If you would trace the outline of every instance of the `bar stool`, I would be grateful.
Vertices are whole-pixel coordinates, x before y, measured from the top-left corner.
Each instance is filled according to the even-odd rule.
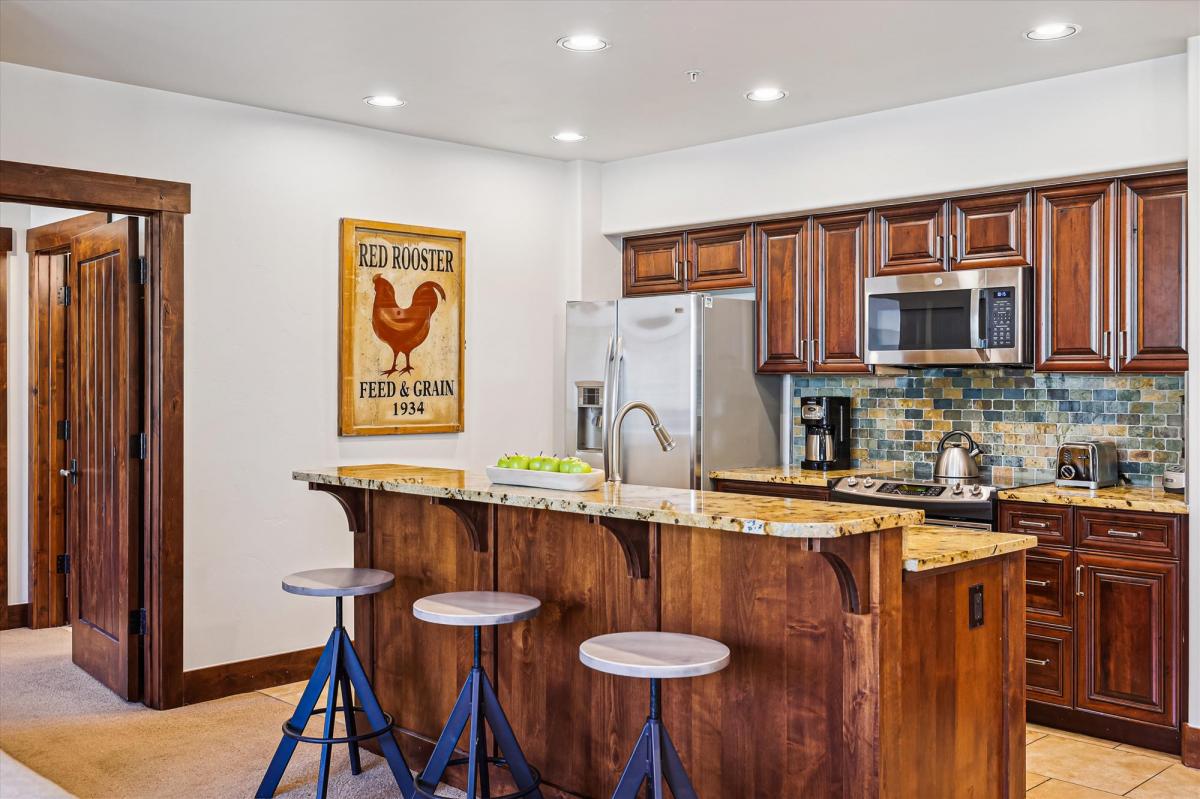
[[[714,673],[727,667],[731,651],[723,644],[711,639],[686,634],[647,631],[609,634],[591,638],[580,645],[580,659],[588,668],[615,675],[650,679],[650,714],[611,799],[636,799],[643,783],[649,781],[651,799],[660,799],[664,796],[661,782],[664,777],[675,799],[696,799],[697,795],[666,729],[661,721],[660,680],[699,676]]]
[[[517,799],[528,796],[542,799],[540,772],[527,763],[488,677],[481,664],[481,627],[511,623],[534,617],[540,611],[539,599],[522,594],[482,591],[440,593],[414,601],[413,614],[417,619],[436,624],[473,627],[473,665],[428,763],[418,778],[414,796],[426,799],[442,799],[433,793],[449,765],[468,764],[466,795],[474,799],[478,783],[482,799]],[[492,797],[488,769],[491,764],[508,767],[517,787],[517,791],[498,797]],[[469,719],[470,725],[468,756],[451,759],[455,747]],[[485,723],[490,729],[503,757],[487,756]]]
[[[283,736],[256,794],[259,799],[273,797],[298,742],[320,744],[322,748],[316,795],[323,799],[327,794],[332,747],[337,744],[348,744],[352,775],[361,773],[358,742],[376,737],[404,799],[411,799],[414,788],[413,779],[392,731],[392,717],[382,711],[343,624],[343,597],[373,595],[389,588],[395,583],[394,575],[383,570],[352,568],[330,568],[299,572],[285,577],[282,583],[283,591],[304,596],[334,597],[336,601],[335,626],[293,715],[283,726]],[[319,737],[303,735],[310,716],[325,714],[323,735]],[[364,713],[373,729],[362,733],[356,732],[355,711]],[[338,737],[333,736],[335,715],[343,711],[347,735]],[[313,709],[326,682],[328,689],[325,709]],[[353,706],[352,686],[362,706]],[[337,706],[339,691],[344,704]]]

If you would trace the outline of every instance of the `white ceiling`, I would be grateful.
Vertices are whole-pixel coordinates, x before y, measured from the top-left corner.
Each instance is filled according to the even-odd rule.
[[[987,1],[959,2],[888,0],[785,2],[349,2],[304,2],[3,0],[0,4],[0,60],[429,137],[555,158],[608,161],[1183,52],[1186,37],[1200,33],[1200,0]],[[607,52],[575,55],[554,46],[560,36],[595,31],[613,43]],[[1022,32],[1047,20],[1082,24],[1082,33],[1060,42],[1030,42]],[[791,92],[781,103],[753,104],[742,96],[754,86],[774,84]],[[395,93],[409,102],[402,109],[374,109],[361,102],[363,95]],[[561,129],[579,129],[589,140],[568,146],[549,139]],[[702,69],[701,81],[691,85],[684,72]]]

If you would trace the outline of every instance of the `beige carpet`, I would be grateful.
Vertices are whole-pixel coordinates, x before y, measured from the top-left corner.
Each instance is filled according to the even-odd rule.
[[[70,628],[41,630],[18,629],[0,632],[0,749],[61,788],[82,798],[252,797],[279,739],[281,723],[291,711],[287,702],[256,692],[168,711],[155,711],[122,701],[70,662]],[[400,795],[383,759],[363,751],[363,774],[351,776],[344,746],[335,749],[329,795],[367,799]],[[313,794],[319,747],[300,743],[276,795],[302,798]],[[24,796],[11,784],[0,783],[0,797]],[[446,795],[463,797],[463,793],[442,787]]]

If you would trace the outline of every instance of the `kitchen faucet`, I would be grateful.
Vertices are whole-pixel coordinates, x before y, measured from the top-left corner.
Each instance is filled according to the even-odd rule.
[[[635,409],[640,409],[645,413],[649,420],[653,431],[663,451],[668,452],[674,449],[675,441],[663,425],[656,411],[649,405],[640,401],[632,401],[627,403],[619,409],[614,418],[608,443],[609,448],[607,460],[610,467],[610,472],[607,478],[608,482],[618,484],[622,482],[620,461],[621,453],[621,433],[624,419],[628,412]]]

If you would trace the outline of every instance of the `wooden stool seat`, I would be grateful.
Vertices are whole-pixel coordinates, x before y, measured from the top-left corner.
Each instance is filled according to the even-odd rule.
[[[589,639],[580,645],[580,660],[589,668],[614,675],[654,679],[694,677],[713,673],[724,669],[730,661],[730,649],[720,642],[699,636],[667,632],[643,631],[607,634]]]
[[[466,591],[432,595],[416,600],[413,604],[413,614],[417,618],[430,623],[454,626],[491,626],[515,622],[535,617],[539,611],[541,604],[538,599],[524,594],[483,591]]]
[[[282,585],[284,591],[299,595],[326,597],[364,596],[381,592],[391,587],[396,580],[393,574],[383,570],[363,568],[325,568],[294,573],[283,578]]]

